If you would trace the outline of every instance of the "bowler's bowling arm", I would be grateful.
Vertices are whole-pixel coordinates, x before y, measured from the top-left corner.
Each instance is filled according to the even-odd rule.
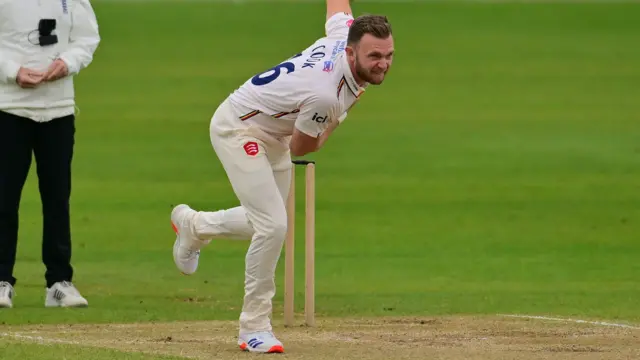
[[[327,20],[337,13],[342,12],[352,14],[352,12],[349,0],[326,0],[327,8]]]

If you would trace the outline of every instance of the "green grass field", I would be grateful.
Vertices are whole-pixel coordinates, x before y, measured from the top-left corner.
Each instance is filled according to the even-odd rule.
[[[370,89],[324,150],[310,157],[317,161],[316,309],[318,317],[483,314],[511,313],[640,322],[640,45],[640,4],[568,4],[354,3],[355,12],[387,13],[394,27],[397,51],[394,66],[383,86]],[[72,204],[75,283],[91,303],[89,309],[68,311],[44,309],[44,269],[40,256],[41,218],[35,171],[23,192],[15,309],[0,312],[0,326],[28,324],[95,323],[237,319],[242,302],[246,241],[219,241],[204,249],[199,271],[191,277],[181,276],[173,264],[171,252],[174,236],[168,219],[172,204],[184,202],[202,210],[235,206],[237,201],[209,142],[208,122],[219,102],[250,76],[267,69],[323,35],[324,7],[322,3],[253,3],[239,4],[180,2],[127,3],[94,0],[103,39],[93,64],[76,80],[78,116]],[[53,359],[49,348],[0,339],[4,359]],[[303,206],[299,210],[296,310],[303,311]],[[66,359],[111,359],[116,353],[70,347]],[[274,322],[281,327],[283,266],[279,267]],[[130,359],[154,358],[126,353]]]

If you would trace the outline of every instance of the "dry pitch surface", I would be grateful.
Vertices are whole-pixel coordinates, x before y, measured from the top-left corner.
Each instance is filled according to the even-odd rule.
[[[352,319],[326,319],[319,321],[316,328],[297,327],[283,330],[279,325],[277,333],[284,343],[287,353],[276,357],[290,359],[334,360],[339,359],[575,359],[640,359],[640,328],[627,328],[578,323],[502,317],[425,317],[419,318]],[[204,321],[136,324],[10,326],[4,328],[5,335],[16,341],[29,341],[51,343],[61,343],[117,349],[122,351],[172,355],[200,359],[222,358],[227,359],[247,359],[253,355],[239,351],[236,344],[236,322]]]

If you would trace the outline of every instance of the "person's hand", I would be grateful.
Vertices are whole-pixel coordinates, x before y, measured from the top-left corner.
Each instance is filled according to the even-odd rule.
[[[46,81],[54,81],[64,77],[68,75],[68,68],[65,62],[61,59],[57,59],[51,64],[46,73],[44,79]]]
[[[16,81],[19,86],[23,88],[34,88],[42,82],[44,78],[45,74],[42,72],[37,71],[32,69],[21,67],[18,72],[16,77]]]

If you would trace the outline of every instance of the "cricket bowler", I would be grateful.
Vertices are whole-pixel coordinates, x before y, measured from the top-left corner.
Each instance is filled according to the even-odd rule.
[[[182,203],[172,210],[170,218],[177,237],[172,251],[177,268],[184,274],[193,274],[197,269],[201,249],[215,239],[246,239],[251,241],[245,258],[245,295],[239,319],[239,347],[245,351],[265,353],[284,353],[284,346],[274,335],[271,324],[272,300],[276,292],[275,273],[287,231],[287,215],[285,206],[291,180],[292,156],[299,157],[317,151],[323,147],[331,134],[345,119],[348,111],[360,98],[368,86],[382,84],[392,64],[394,53],[394,43],[391,26],[385,16],[373,15],[353,17],[349,0],[327,0],[325,36],[288,59],[250,78],[223,101],[214,113],[210,123],[210,139],[215,152],[221,162],[240,204],[236,207],[214,211],[198,211]]]

